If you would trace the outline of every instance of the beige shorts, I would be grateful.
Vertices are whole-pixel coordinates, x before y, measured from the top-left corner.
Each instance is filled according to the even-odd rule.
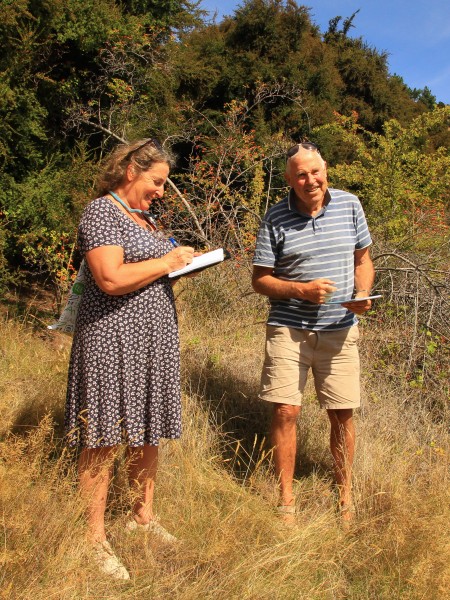
[[[259,397],[266,401],[300,406],[310,367],[312,371],[316,391],[321,407],[328,409],[341,409],[356,408],[360,406],[360,372],[358,347],[359,331],[357,325],[337,331],[314,331],[267,325],[266,349]]]

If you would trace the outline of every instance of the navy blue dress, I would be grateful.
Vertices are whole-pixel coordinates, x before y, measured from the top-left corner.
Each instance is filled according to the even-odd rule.
[[[168,277],[163,277],[136,291],[120,296],[109,295],[100,290],[86,264],[86,284],[78,312],[69,368],[65,421],[69,444],[90,448],[114,446],[123,443],[136,447],[146,444],[158,445],[160,438],[178,438],[181,434],[181,412],[178,325],[172,288]],[[78,231],[80,249],[82,254],[96,247],[110,245],[121,246],[124,251],[124,263],[130,263],[163,256],[172,249],[172,244],[157,233],[143,229],[107,198],[103,197],[92,201],[83,212]]]

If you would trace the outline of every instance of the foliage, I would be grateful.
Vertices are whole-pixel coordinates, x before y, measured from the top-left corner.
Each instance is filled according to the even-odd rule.
[[[16,182],[10,177],[3,176],[3,187],[0,192],[0,203],[2,207],[0,229],[0,272],[2,285],[14,284],[17,279],[17,268],[21,269],[22,273],[29,272],[43,280],[49,277],[55,294],[55,301],[57,310],[61,301],[61,295],[67,290],[67,282],[62,278],[68,274],[56,267],[60,260],[57,255],[60,251],[59,239],[65,238],[66,252],[65,269],[71,269],[71,263],[68,259],[67,248],[74,246],[77,223],[82,209],[92,194],[92,187],[96,166],[89,161],[89,155],[83,145],[79,145],[71,154],[63,158],[55,155],[50,163],[40,171],[32,173],[21,182]],[[78,265],[75,256],[74,267]]]
[[[25,176],[29,169],[39,168],[45,163],[48,150],[47,140],[52,136],[60,150],[65,150],[73,144],[73,139],[62,136],[66,125],[73,126],[75,114],[81,124],[83,111],[100,115],[100,125],[120,131],[168,100],[167,78],[158,74],[167,72],[166,47],[170,46],[173,31],[180,31],[195,25],[200,15],[195,3],[176,0],[161,2],[127,2],[120,4],[112,0],[105,0],[80,2],[76,0],[48,0],[36,2],[24,0],[14,3],[2,0],[1,8],[0,39],[4,52],[0,61],[0,107],[2,142],[0,150],[4,166],[16,179]]]
[[[59,233],[68,231],[74,241],[75,228],[81,205],[89,195],[97,160],[108,137],[92,136],[93,130],[89,125],[88,135],[82,135],[91,148],[101,147],[94,158],[85,142],[77,147],[76,135],[86,131],[86,123],[95,115],[95,125],[101,128],[108,127],[120,132],[130,128],[148,112],[153,112],[156,104],[165,102],[168,96],[159,92],[167,89],[166,80],[155,78],[155,73],[164,70],[165,59],[162,47],[170,38],[170,29],[176,20],[180,27],[184,24],[180,11],[187,14],[191,4],[173,2],[172,21],[165,17],[165,24],[159,23],[148,13],[144,19],[141,15],[123,12],[119,4],[111,0],[80,2],[72,0],[20,1],[16,3],[3,0],[1,5],[0,42],[4,50],[0,59],[0,157],[2,232],[1,260],[12,268],[24,262],[22,233],[28,232],[28,240],[46,230]]]
[[[423,89],[419,89],[415,88],[411,90],[411,95],[414,100],[419,101],[426,105],[429,109],[433,109],[436,105],[436,97],[432,94],[430,89],[426,85]]]
[[[244,97],[250,101],[257,82],[282,84],[287,82],[302,91],[302,108],[285,102],[281,98],[264,111],[264,123],[271,133],[283,133],[287,136],[308,136],[310,132],[309,120],[317,126],[327,122],[335,109],[345,114],[357,109],[364,127],[380,132],[384,120],[394,117],[406,122],[427,108],[424,103],[414,101],[408,88],[397,78],[388,77],[387,55],[370,47],[360,39],[349,38],[347,34],[357,13],[345,20],[343,32],[321,36],[316,26],[312,24],[308,9],[291,0],[245,0],[231,16],[218,25],[213,24],[183,37],[177,55],[179,91],[192,97],[202,109],[209,108],[220,110],[232,100]],[[206,85],[202,87],[207,73]]]
[[[125,13],[129,12],[134,15],[146,20],[150,23],[156,24],[158,27],[163,29],[168,36],[172,32],[178,32],[187,31],[200,24],[201,18],[204,13],[199,7],[199,1],[179,0],[122,0],[121,4]]]
[[[28,267],[34,268],[37,272],[42,271],[49,276],[54,290],[55,298],[55,311],[58,315],[61,311],[61,304],[64,296],[69,290],[76,276],[76,270],[73,263],[73,257],[75,246],[72,233],[55,231],[44,228],[40,228],[30,233],[23,234],[19,240],[23,248],[22,253]]]
[[[250,248],[258,221],[267,206],[284,193],[282,151],[291,141],[316,134],[331,165],[336,165],[335,180],[360,193],[376,224],[379,214],[375,207],[382,205],[389,211],[387,239],[418,228],[424,208],[433,204],[441,220],[448,201],[444,187],[449,130],[429,115],[437,115],[430,90],[409,90],[400,77],[388,74],[385,54],[348,35],[357,28],[357,12],[343,20],[337,16],[324,36],[311,21],[309,9],[291,0],[245,0],[234,14],[219,23],[205,23],[197,3],[184,0],[86,0],[1,0],[0,41],[3,50],[0,60],[0,272],[4,282],[13,270],[24,263],[24,234],[39,236],[39,232],[69,233],[73,243],[78,214],[89,195],[98,160],[120,139],[132,139],[145,135],[156,136],[175,146],[180,155],[179,169],[173,176],[180,188],[169,199],[165,217],[174,222],[175,214],[188,218],[188,238],[207,246],[219,239],[241,253]],[[407,158],[389,160],[399,129],[402,139],[416,127],[420,130],[418,144],[403,153]],[[435,180],[426,180],[427,171],[435,174]],[[182,222],[169,224],[181,230]],[[337,111],[341,125],[333,117]]]
[[[197,111],[191,114],[191,123],[195,117],[203,126],[194,127],[194,136],[185,138],[184,143],[190,143],[191,153],[186,168],[174,177],[178,187],[178,193],[168,198],[162,207],[154,207],[160,220],[173,230],[178,239],[207,247],[220,245],[241,256],[253,250],[256,232],[262,215],[270,203],[274,202],[278,196],[280,158],[283,154],[283,140],[275,137],[267,138],[262,144],[257,140],[255,131],[248,128],[253,111],[257,111],[263,102],[270,101],[271,91],[263,86],[257,102],[251,106],[245,101],[240,102],[234,101],[225,107],[221,122],[215,124],[204,114]]]
[[[450,164],[450,151],[446,146],[433,147],[433,136],[448,129],[450,108],[435,109],[416,118],[407,127],[402,127],[397,120],[385,122],[383,134],[369,133],[359,124],[357,113],[348,118],[337,114],[334,122],[316,129],[315,135],[324,149],[324,156],[332,155],[331,144],[345,147],[347,161],[336,164],[328,171],[333,185],[352,191],[360,197],[372,227],[377,237],[386,241],[401,242],[406,249],[415,248],[419,251],[434,246],[448,237],[448,229],[446,212],[449,208]]]

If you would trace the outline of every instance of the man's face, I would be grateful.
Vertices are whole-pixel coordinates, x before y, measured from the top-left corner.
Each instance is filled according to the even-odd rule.
[[[285,177],[287,182],[293,189],[299,201],[299,208],[309,211],[322,207],[328,185],[326,164],[323,160],[318,152],[301,148],[298,152],[288,160]]]

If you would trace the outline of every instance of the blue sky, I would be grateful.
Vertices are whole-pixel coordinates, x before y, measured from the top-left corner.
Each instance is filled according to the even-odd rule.
[[[371,46],[388,54],[389,73],[400,75],[409,87],[423,89],[426,85],[438,100],[450,105],[450,0],[297,0],[297,4],[309,7],[312,21],[322,32],[327,31],[329,19],[339,15],[345,19],[360,9],[353,22],[354,26],[350,31],[351,37],[360,37]],[[222,15],[232,15],[235,9],[242,3],[238,0],[201,0],[201,7],[213,14],[217,9],[218,21]]]

